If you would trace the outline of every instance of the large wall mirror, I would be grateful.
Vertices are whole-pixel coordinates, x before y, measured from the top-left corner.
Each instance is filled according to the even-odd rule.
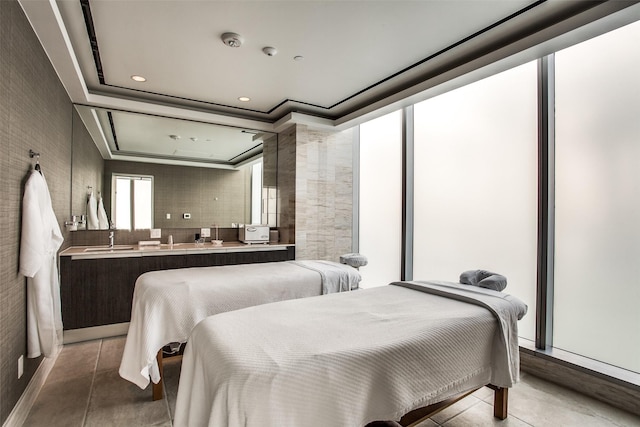
[[[92,194],[98,207],[101,199],[110,226],[120,229],[171,228],[199,228],[212,226],[231,227],[235,224],[258,223],[276,227],[276,192],[277,134],[250,129],[79,105],[75,105],[73,117],[73,134],[71,202],[71,216],[85,215],[86,221],[79,229],[105,229],[104,223],[94,227],[92,211],[86,209]]]

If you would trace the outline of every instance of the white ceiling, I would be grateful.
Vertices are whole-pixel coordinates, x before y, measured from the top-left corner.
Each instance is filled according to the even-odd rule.
[[[136,156],[148,150],[169,158],[176,147],[168,144],[168,133],[181,135],[183,143],[199,132],[205,134],[203,123],[215,123],[262,131],[277,131],[285,123],[298,120],[330,126],[344,126],[378,109],[397,105],[401,100],[416,96],[443,83],[526,50],[634,2],[617,1],[607,9],[597,2],[512,0],[384,0],[325,1],[303,0],[272,1],[138,0],[20,0],[27,15],[73,101],[84,105],[110,108],[117,119],[111,122],[122,143],[120,155]],[[234,154],[219,144],[207,145],[200,142],[180,148],[185,157],[225,160]],[[225,31],[239,33],[245,40],[240,48],[227,47],[220,38]],[[107,136],[103,156],[108,158],[118,151]],[[153,114],[140,121],[117,110]],[[190,123],[170,122],[164,126],[161,116],[189,119]],[[276,56],[266,56],[261,50],[268,45],[277,49]],[[132,80],[132,74],[146,77],[144,84]],[[102,122],[101,133],[112,133]],[[238,101],[241,96],[251,97],[249,102]],[[237,149],[247,149],[250,140]],[[94,118],[103,113],[97,108]],[[142,138],[153,134],[152,140]]]
[[[80,1],[57,1],[89,90],[110,92],[117,91],[139,97],[153,99],[155,94],[171,97],[168,101],[187,105],[196,102],[207,108],[227,110],[239,114],[264,118],[284,102],[283,108],[293,108],[329,116],[340,110],[336,105],[453,44],[509,16],[531,4],[533,0],[377,1],[118,1],[92,0],[88,2],[104,77],[103,83],[99,81]],[[231,31],[240,34],[245,40],[240,48],[231,48],[222,43],[221,34]],[[279,52],[271,58],[261,50],[267,46],[275,47]],[[147,82],[137,83],[130,79],[132,75],[146,76]],[[237,99],[242,96],[250,97],[252,101],[243,103]],[[305,57],[300,61],[293,60],[297,55]]]
[[[202,166],[232,169],[254,161],[261,156],[264,141],[276,136],[275,133],[261,131],[249,128],[242,128],[168,117],[80,105],[76,105],[76,109],[95,141],[100,142],[106,158],[172,164],[189,164],[197,163]]]

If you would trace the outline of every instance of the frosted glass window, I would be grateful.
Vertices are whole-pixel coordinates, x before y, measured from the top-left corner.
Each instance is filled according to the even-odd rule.
[[[360,268],[362,279],[360,286],[364,288],[386,285],[400,279],[402,212],[402,112],[398,111],[360,125],[360,175],[359,222],[359,252],[368,258],[368,265]]]
[[[537,65],[532,62],[419,103],[414,107],[415,139],[415,187],[413,280],[440,280],[458,282],[460,274],[465,270],[484,269],[505,275],[508,281],[506,292],[522,299],[529,306],[529,312],[519,324],[520,336],[533,340],[535,336],[537,190]]]
[[[635,23],[556,53],[556,218],[553,346],[635,372],[640,372],[640,176],[640,56],[637,42],[640,38],[640,23]]]

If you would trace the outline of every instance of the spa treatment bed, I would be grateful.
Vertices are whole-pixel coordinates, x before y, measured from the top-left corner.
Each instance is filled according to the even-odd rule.
[[[153,400],[162,399],[161,371],[162,367],[162,347],[172,344],[173,348],[186,341],[195,325],[208,316],[229,311],[271,302],[315,296],[337,292],[343,292],[358,288],[361,277],[356,268],[329,261],[284,261],[266,263],[189,268],[148,272],[141,275],[136,282],[133,297],[131,319],[119,372],[120,376],[144,389],[152,380],[153,384]]]
[[[502,292],[447,282],[396,282],[383,287],[252,307],[209,317],[195,327],[187,343],[183,357],[174,426],[315,427],[355,427],[378,421],[401,421],[403,426],[414,423],[422,408],[469,392],[488,384],[496,390],[494,416],[506,418],[507,391],[519,378],[517,322],[526,312],[527,306],[516,298]]]

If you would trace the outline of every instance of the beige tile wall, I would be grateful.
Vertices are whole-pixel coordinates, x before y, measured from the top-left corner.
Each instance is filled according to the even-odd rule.
[[[295,206],[296,188],[295,184],[296,168],[295,164],[296,160],[296,127],[292,126],[278,135],[277,176],[277,222],[280,241],[284,243],[296,243],[295,228]]]
[[[302,125],[295,125],[279,135],[278,146],[278,160],[279,222],[281,239],[294,237],[297,259],[322,259],[338,261],[340,255],[352,251],[353,181],[352,177],[353,165],[353,131],[331,132],[315,129]]]

